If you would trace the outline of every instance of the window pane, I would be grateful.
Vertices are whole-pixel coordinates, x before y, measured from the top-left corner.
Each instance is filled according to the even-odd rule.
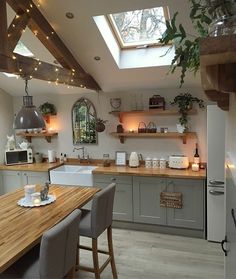
[[[131,11],[120,13],[110,15],[111,21],[114,25],[114,27],[119,35],[123,45],[124,46],[131,44],[139,45],[143,44],[158,43],[158,40],[165,31],[166,30],[165,19],[165,11],[163,7],[157,7],[155,8],[140,10]]]

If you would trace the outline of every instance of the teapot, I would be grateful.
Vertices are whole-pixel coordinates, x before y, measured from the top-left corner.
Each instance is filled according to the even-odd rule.
[[[21,149],[27,149],[28,148],[30,144],[26,141],[22,141],[22,142],[18,144]]]

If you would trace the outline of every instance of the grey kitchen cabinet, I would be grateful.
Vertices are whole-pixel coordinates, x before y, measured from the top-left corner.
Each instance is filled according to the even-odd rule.
[[[13,171],[3,170],[2,172],[2,176],[3,194],[8,193],[20,188],[27,184],[44,184],[49,179],[48,172],[43,172],[23,171]]]
[[[116,189],[114,201],[113,214],[113,220],[124,221],[133,221],[133,205],[132,176],[112,175],[97,174],[93,176],[94,184],[95,187],[99,187],[104,188],[110,184],[110,183],[115,182],[116,184]]]
[[[133,177],[134,205],[134,222],[164,225],[174,227],[178,227],[194,229],[204,229],[204,180],[186,179],[174,179],[150,177]],[[182,197],[183,205],[181,209],[160,207],[160,194],[162,191],[171,192],[178,192],[182,193]]]
[[[167,208],[167,225],[169,226],[182,227],[194,229],[204,229],[204,180],[190,179],[167,179],[167,192],[178,192],[182,193],[182,202],[183,204],[181,209]]]
[[[166,190],[166,182],[165,178],[141,177],[134,177],[133,179],[134,211],[134,222],[153,224],[166,225],[166,208],[160,207],[160,193]]]

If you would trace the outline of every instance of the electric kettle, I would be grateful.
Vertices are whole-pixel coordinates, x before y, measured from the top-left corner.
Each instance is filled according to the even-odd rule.
[[[129,159],[129,166],[132,167],[138,167],[139,165],[139,158],[137,152],[131,152]]]

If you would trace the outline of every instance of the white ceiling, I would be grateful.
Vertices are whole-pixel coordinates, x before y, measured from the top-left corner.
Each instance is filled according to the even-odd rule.
[[[72,53],[84,69],[93,76],[104,92],[125,91],[160,89],[163,88],[177,88],[179,85],[179,80],[180,72],[173,74],[166,75],[168,71],[168,67],[155,67],[131,69],[119,69],[114,60],[93,20],[93,16],[130,10],[148,8],[163,5],[168,5],[172,16],[175,11],[179,12],[178,20],[185,26],[191,28],[190,19],[185,15],[188,14],[189,0],[183,0],[101,0],[97,1],[87,0],[52,0],[48,1],[44,0],[39,1],[35,0],[34,3],[40,3],[40,10],[50,23]],[[83,92],[89,92],[86,89],[74,88],[69,89],[63,85],[48,84],[46,81],[32,80],[29,84],[29,92],[33,92],[33,95],[38,94],[67,94]],[[28,28],[22,38],[23,43],[34,53],[36,57],[46,62],[53,63],[54,59]],[[0,73],[0,87],[4,90],[12,95],[20,96],[24,94],[24,85],[21,79],[9,78]],[[191,74],[187,74],[184,87],[200,87],[200,82],[199,76],[195,77]],[[65,17],[65,12],[73,12],[75,18],[70,20]],[[13,11],[9,7],[8,12],[9,24],[14,15]],[[95,61],[93,56],[101,56],[101,61]],[[192,29],[187,29],[188,33],[193,34]]]

